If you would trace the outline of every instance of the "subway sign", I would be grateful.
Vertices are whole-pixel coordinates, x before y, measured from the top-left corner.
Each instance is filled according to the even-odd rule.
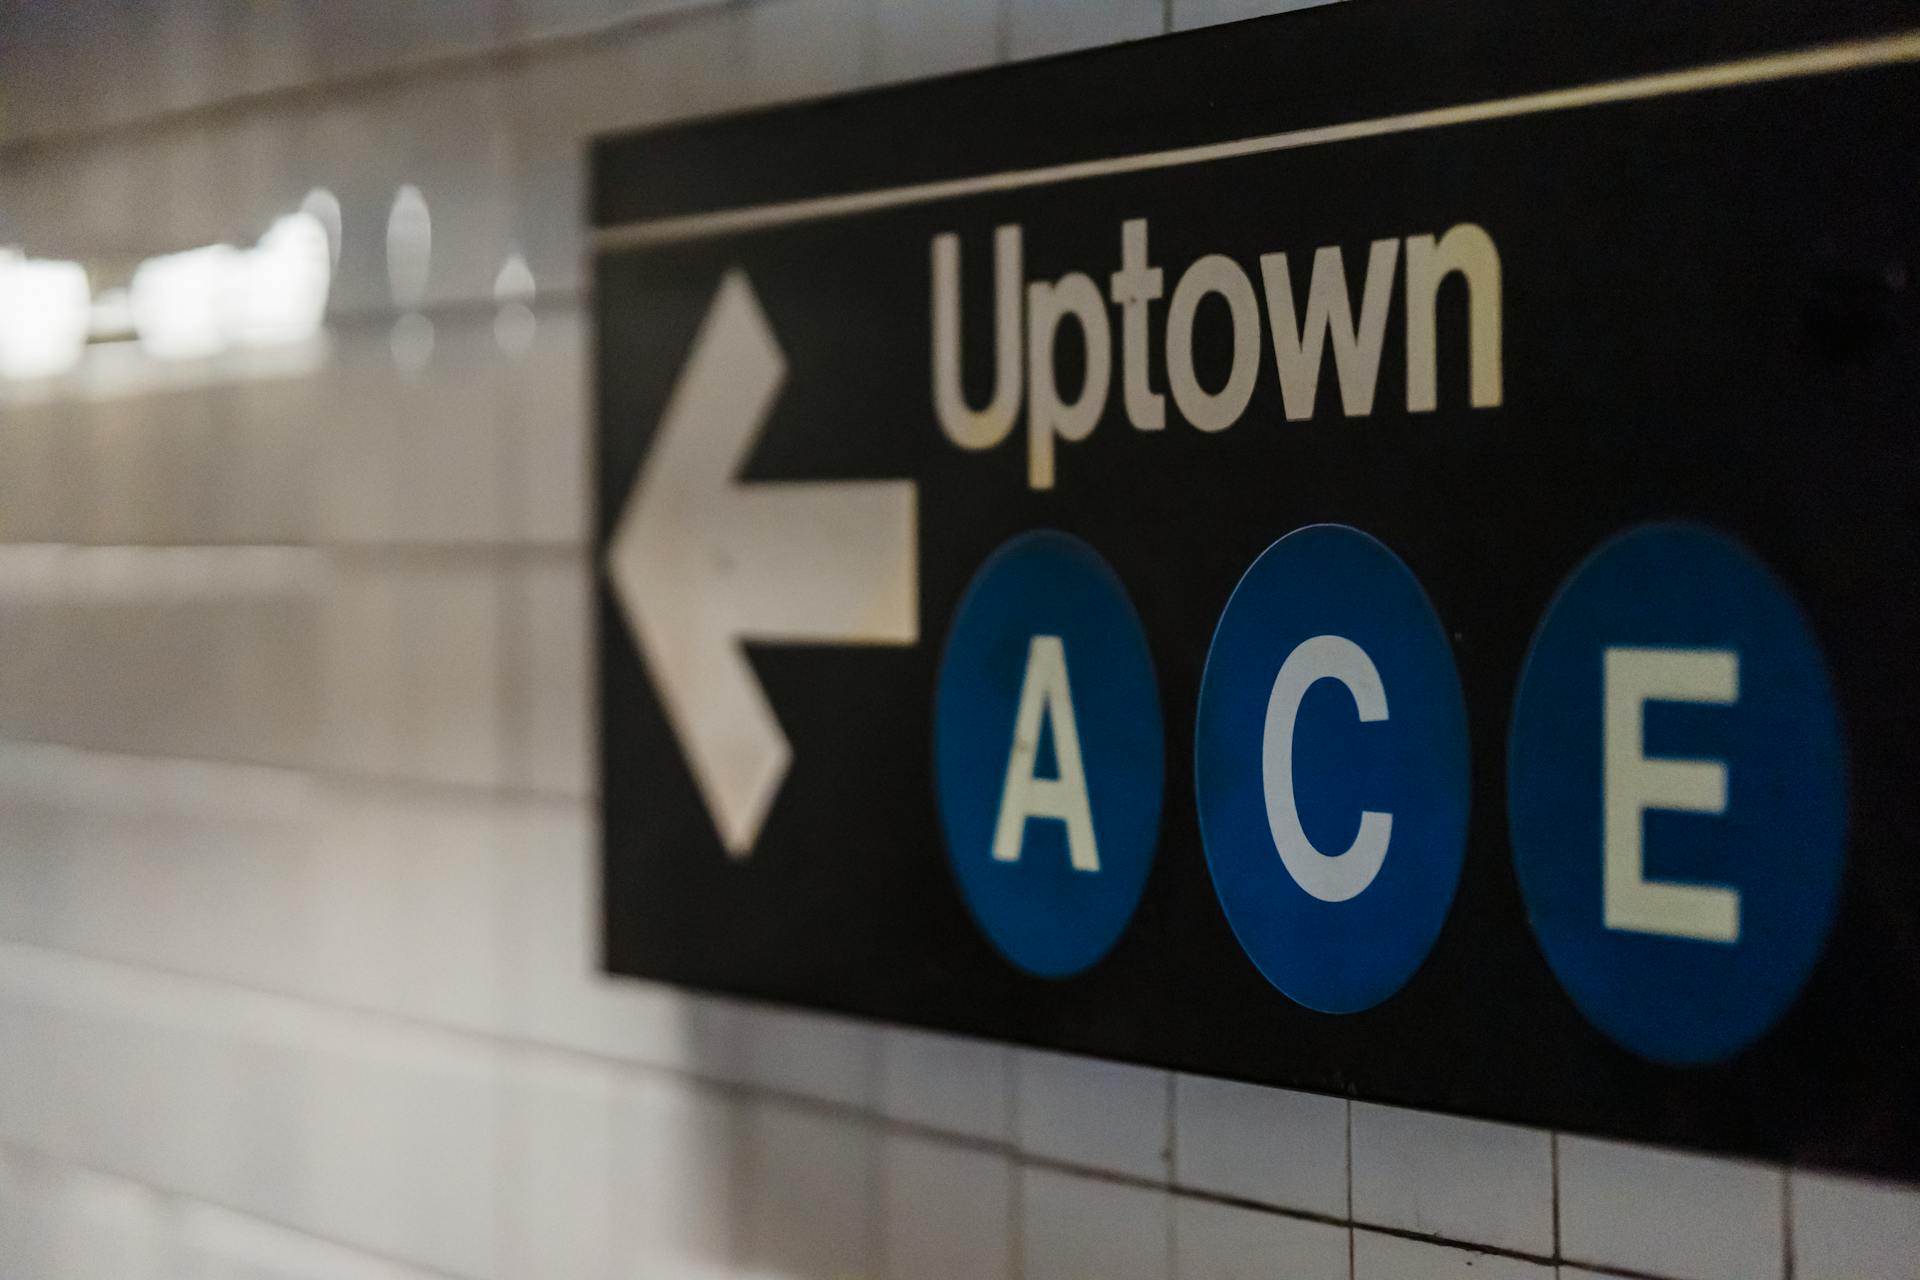
[[[597,415],[596,557],[605,961],[612,972],[1217,1076],[1912,1179],[1920,1176],[1920,197],[1920,25],[1902,5],[1764,3],[1721,18],[1695,6],[1357,2],[872,94],[602,140],[593,155]]]

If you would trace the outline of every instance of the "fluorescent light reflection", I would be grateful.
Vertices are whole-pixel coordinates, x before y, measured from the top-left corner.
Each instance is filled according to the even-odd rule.
[[[415,310],[424,302],[431,257],[431,216],[426,200],[417,185],[405,184],[398,189],[389,213],[386,237],[387,262],[393,304],[400,310]]]
[[[135,331],[143,350],[158,360],[206,359],[230,350],[291,345],[315,336],[322,326],[331,279],[331,250],[326,228],[316,215],[302,210],[277,219],[253,249],[242,250],[226,245],[213,245],[148,259],[135,269],[128,292]]]
[[[236,337],[238,345],[253,347],[289,345],[306,340],[319,332],[324,322],[333,264],[329,235],[320,218],[304,211],[278,218],[247,257],[237,281],[239,292]]]
[[[0,247],[0,401],[33,402],[68,392],[84,398],[109,398],[168,386],[299,375],[324,358],[326,313],[337,249],[338,202],[318,188],[299,210],[277,218],[251,248],[218,243],[149,258],[137,264],[127,284],[92,293],[86,269],[78,262],[30,259],[17,247]]]
[[[342,211],[338,198],[329,188],[316,187],[303,198],[300,209],[318,219],[325,230],[328,238],[330,254],[330,266],[337,271],[341,252],[342,238]]]
[[[26,258],[17,247],[0,247],[0,379],[21,380],[55,377],[78,366],[86,345],[91,322],[91,290],[86,272],[78,262]]]
[[[523,256],[516,252],[507,257],[494,281],[494,298],[498,308],[494,323],[496,342],[502,351],[511,355],[522,355],[530,348],[538,325],[531,304],[535,295],[535,281]]]

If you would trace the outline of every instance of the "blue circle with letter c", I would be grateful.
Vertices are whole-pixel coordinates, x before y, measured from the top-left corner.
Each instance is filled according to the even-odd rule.
[[[1142,895],[1158,842],[1164,784],[1164,736],[1155,674],[1143,628],[1117,575],[1088,544],[1063,532],[1034,531],[1011,538],[990,556],[967,587],[949,630],[935,692],[934,757],[938,806],[950,864],[969,910],[997,950],[1019,969],[1055,979],[1081,972],[1103,957],[1123,933]]]
[[[1407,566],[1378,540],[1352,527],[1327,524],[1298,529],[1268,547],[1245,573],[1218,622],[1202,681],[1195,735],[1195,784],[1205,856],[1221,906],[1241,946],[1268,981],[1298,1003],[1323,1012],[1347,1014],[1374,1006],[1404,986],[1429,953],[1451,906],[1464,858],[1471,772],[1464,701],[1448,640],[1424,591]]]
[[[1509,742],[1508,809],[1515,864],[1531,926],[1558,980],[1587,1018],[1616,1043],[1659,1064],[1694,1065],[1723,1061],[1768,1031],[1794,1001],[1824,947],[1836,910],[1845,865],[1846,785],[1842,732],[1824,664],[1809,624],[1783,583],[1745,547],[1710,529],[1675,522],[1631,529],[1598,548],[1564,583],[1533,639],[1516,698]]]

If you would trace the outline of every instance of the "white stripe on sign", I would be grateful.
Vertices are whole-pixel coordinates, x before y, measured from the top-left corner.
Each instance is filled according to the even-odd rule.
[[[594,244],[600,251],[615,251],[705,238],[981,194],[1011,191],[1087,179],[1113,176],[1503,119],[1920,61],[1920,32],[1909,32],[1485,101],[1200,145],[894,187],[638,221],[595,229]]]

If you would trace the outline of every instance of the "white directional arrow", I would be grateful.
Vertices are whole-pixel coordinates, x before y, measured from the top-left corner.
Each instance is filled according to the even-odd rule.
[[[791,747],[743,651],[743,642],[911,645],[918,640],[916,489],[910,481],[735,482],[786,376],[786,362],[745,274],[735,270],[724,277],[669,398],[644,467],[610,542],[607,563],[617,598],[645,656],[651,676],[726,850],[735,859],[749,854],[791,762]]]

